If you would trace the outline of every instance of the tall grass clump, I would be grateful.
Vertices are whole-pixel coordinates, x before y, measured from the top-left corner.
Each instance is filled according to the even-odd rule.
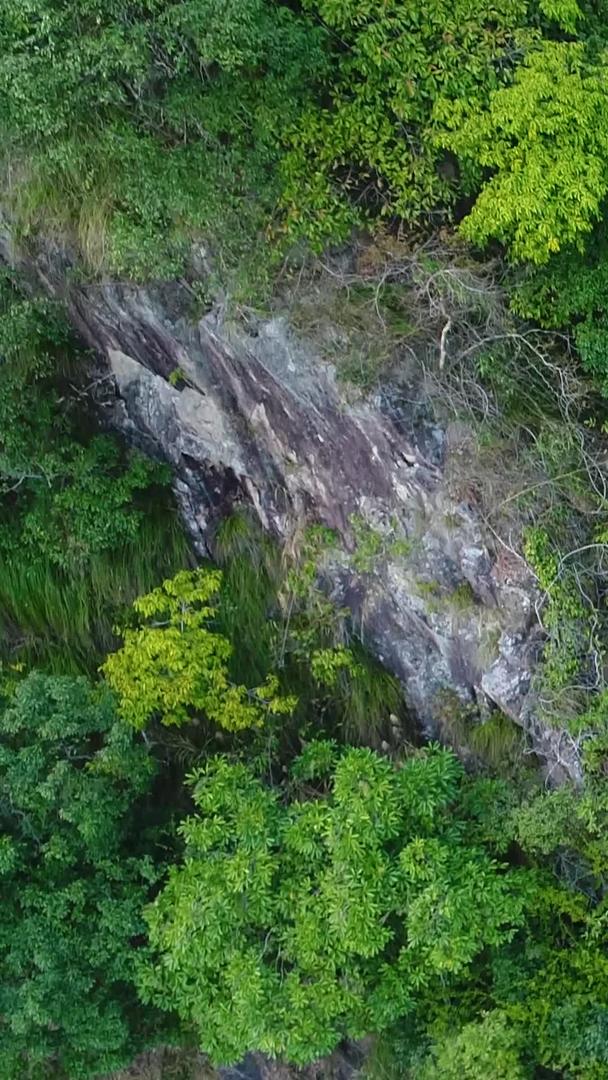
[[[238,643],[237,663],[239,680],[250,684],[263,681],[273,663],[273,645],[276,635],[278,610],[277,595],[282,573],[279,549],[244,510],[239,510],[224,518],[217,531],[214,544],[214,556],[223,573],[223,582],[218,611],[219,628],[229,639]]]
[[[108,549],[92,553],[85,563],[68,568],[59,567],[47,559],[32,560],[13,557],[0,559],[0,655],[29,667],[41,667],[54,673],[93,671],[103,656],[115,646],[114,625],[121,621],[135,598],[149,591],[162,579],[171,576],[189,563],[188,545],[174,506],[166,494],[161,503],[146,508],[142,513],[136,535]]]
[[[170,472],[124,446],[117,438],[99,432],[95,412],[85,390],[91,360],[73,337],[58,305],[22,297],[9,279],[0,279],[0,660],[19,666],[39,666],[56,671],[93,670],[114,642],[113,627],[138,594],[147,592],[163,577],[170,576],[187,563],[187,546],[169,490]]]

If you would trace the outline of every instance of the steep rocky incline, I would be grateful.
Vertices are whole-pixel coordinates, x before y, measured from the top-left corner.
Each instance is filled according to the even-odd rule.
[[[260,324],[250,333],[229,328],[217,314],[192,321],[192,297],[186,284],[146,289],[122,284],[83,286],[72,282],[58,251],[34,259],[17,256],[6,235],[1,245],[5,260],[17,265],[49,293],[64,298],[77,331],[101,355],[113,377],[112,420],[135,442],[173,465],[176,492],[195,544],[204,553],[218,518],[237,502],[251,505],[263,526],[281,541],[291,543],[308,521],[320,523],[336,531],[341,544],[324,560],[323,581],[338,604],[349,607],[354,625],[367,645],[402,681],[410,704],[426,734],[437,734],[456,699],[478,710],[480,717],[496,706],[527,730],[532,744],[554,778],[580,777],[579,761],[565,734],[545,727],[535,716],[530,684],[541,641],[535,615],[535,582],[522,559],[503,548],[486,529],[474,505],[457,494],[448,480],[450,457],[455,451],[448,432],[390,405],[384,398],[352,403],[344,397],[331,369],[279,319]]]

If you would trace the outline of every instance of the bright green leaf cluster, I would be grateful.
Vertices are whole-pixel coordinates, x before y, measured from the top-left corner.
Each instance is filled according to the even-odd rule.
[[[215,613],[221,582],[221,572],[201,569],[193,572],[183,571],[149,594],[135,601],[134,608],[143,623],[139,628],[124,630],[122,648],[107,658],[103,669],[108,683],[118,696],[120,714],[133,727],[141,729],[155,716],[168,725],[184,724],[198,715],[230,731],[259,726],[266,713],[289,714],[295,706],[295,698],[279,696],[277,678],[270,678],[262,685],[251,690],[231,682],[228,666],[233,647],[227,638],[209,627]]]
[[[413,1010],[418,996],[464,974],[480,950],[508,942],[522,920],[522,905],[507,875],[478,847],[463,842],[449,809],[458,792],[461,769],[451,753],[435,747],[399,768],[363,747],[345,751],[336,763],[329,793],[285,803],[242,765],[213,759],[190,778],[197,812],[181,827],[186,847],[184,864],[173,869],[162,893],[148,912],[150,939],[156,953],[140,979],[144,997],[166,1008],[176,1008],[183,1020],[194,1025],[203,1048],[218,1062],[232,1062],[254,1048],[302,1064],[329,1052],[345,1037],[356,1038],[389,1026]]]
[[[600,217],[602,204],[608,192],[608,62],[605,54],[592,63],[587,60],[583,44],[576,43],[546,42],[532,50],[516,74],[512,86],[495,91],[486,110],[471,109],[463,118],[463,103],[453,114],[454,134],[444,141],[464,160],[492,172],[463,226],[464,235],[482,246],[494,237],[507,245],[517,260],[544,263],[562,248],[582,243]]]
[[[382,4],[360,0],[308,0],[307,7],[326,22],[339,45],[330,89],[332,100],[330,108],[310,108],[296,127],[289,152],[282,164],[290,229],[295,233],[303,231],[317,244],[347,232],[355,222],[370,213],[397,215],[408,220],[450,205],[456,192],[453,175],[438,168],[442,157],[436,141],[437,119],[451,103],[463,101],[483,105],[492,91],[503,84],[511,68],[517,30],[526,25],[527,0],[496,0],[491,4],[468,0],[436,0],[422,7],[393,0]]]

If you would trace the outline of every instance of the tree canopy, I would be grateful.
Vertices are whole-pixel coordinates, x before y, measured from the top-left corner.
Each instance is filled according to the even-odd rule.
[[[142,909],[159,874],[144,840],[145,800],[150,793],[155,771],[153,760],[126,728],[117,724],[109,695],[81,679],[32,674],[19,685],[0,717],[0,872],[3,889],[0,916],[0,1066],[3,1076],[48,1076],[49,1063],[71,1078],[90,1077],[121,1066],[146,1045],[154,1026],[138,1004],[133,985],[136,956],[135,943],[144,931]]]
[[[457,796],[460,769],[451,752],[435,748],[398,769],[367,748],[351,749],[337,758],[330,744],[312,744],[293,765],[294,783],[310,787],[307,797],[284,803],[278,792],[266,787],[245,767],[217,758],[191,777],[196,813],[180,827],[185,843],[184,865],[171,870],[169,880],[147,916],[154,957],[141,979],[144,996],[159,1006],[174,1008],[196,1027],[201,1046],[219,1063],[236,1062],[253,1048],[303,1064],[332,1051],[343,1038],[360,1038],[370,1031],[379,1032],[412,1012],[421,996],[464,973],[484,948],[496,948],[511,939],[522,919],[522,902],[509,876],[480,848],[463,841],[457,819],[449,809]]]
[[[218,2],[214,0],[82,0],[68,4],[61,0],[8,1],[0,14],[0,116],[8,194],[21,229],[28,234],[53,221],[72,233],[93,272],[107,267],[126,274],[171,274],[181,265],[191,242],[203,234],[236,261],[255,243],[263,253],[265,236],[305,237],[315,245],[345,238],[352,226],[379,216],[419,223],[446,222],[464,197],[476,199],[463,233],[483,245],[493,237],[505,243],[513,259],[544,263],[553,252],[582,243],[600,215],[606,159],[604,70],[607,41],[601,5],[570,0],[493,0],[493,4],[437,0],[425,5],[336,0]]]

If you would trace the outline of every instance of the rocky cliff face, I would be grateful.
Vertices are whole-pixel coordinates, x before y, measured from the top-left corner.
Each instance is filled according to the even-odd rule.
[[[266,530],[287,544],[309,523],[317,522],[335,531],[339,544],[325,560],[322,579],[334,600],[351,611],[353,625],[366,644],[403,683],[408,701],[426,734],[439,734],[444,716],[457,701],[483,715],[498,707],[527,731],[533,746],[553,776],[580,778],[579,760],[557,731],[544,727],[534,714],[531,680],[540,642],[534,607],[535,583],[523,560],[493,539],[474,506],[455,491],[449,481],[451,459],[458,451],[449,433],[401,407],[392,407],[389,394],[365,403],[345,400],[332,370],[280,320],[259,323],[251,332],[229,328],[216,312],[198,321],[191,318],[192,300],[187,284],[153,288],[114,284],[87,286],[70,283],[70,273],[58,251],[25,259],[15,252],[6,235],[1,245],[5,260],[17,265],[49,293],[64,299],[77,330],[102,358],[111,391],[107,400],[113,422],[134,442],[173,465],[176,493],[194,542],[201,553],[208,550],[216,521],[238,503],[249,504]]]

